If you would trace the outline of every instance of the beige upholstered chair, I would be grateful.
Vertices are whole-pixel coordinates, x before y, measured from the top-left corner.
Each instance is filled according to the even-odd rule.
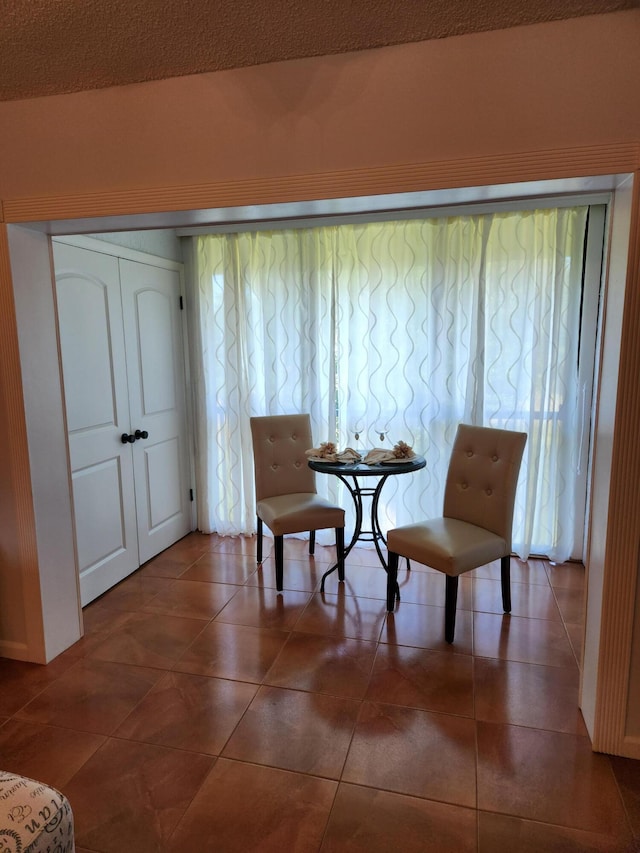
[[[254,417],[250,419],[253,443],[257,513],[257,562],[262,563],[263,522],[274,534],[276,587],[279,592],[283,589],[283,535],[310,530],[309,553],[314,554],[316,529],[335,528],[339,580],[344,580],[344,536],[345,514],[343,509],[330,503],[316,493],[315,472],[309,468],[305,452],[313,447],[309,414]]]
[[[445,640],[451,644],[454,638],[458,580],[459,575],[500,558],[503,607],[505,612],[511,611],[510,574],[511,540],[515,494],[523,452],[527,438],[525,433],[460,424],[455,439],[447,476],[442,517],[390,530],[387,535],[388,561],[387,594],[387,610],[392,611],[399,593],[397,577],[399,555],[446,573],[445,611]]]

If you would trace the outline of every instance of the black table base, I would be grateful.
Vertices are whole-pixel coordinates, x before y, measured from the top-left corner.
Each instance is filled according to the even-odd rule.
[[[318,460],[309,460],[309,466],[315,471],[332,474],[340,479],[351,495],[355,510],[355,528],[349,544],[345,548],[344,555],[345,559],[358,541],[373,542],[382,567],[387,571],[387,562],[380,543],[386,548],[386,539],[379,524],[378,511],[379,501],[383,486],[390,476],[405,473],[410,473],[426,466],[425,458],[417,456],[405,462],[396,464],[379,463],[375,465],[367,465],[361,462],[348,464],[331,463]],[[363,529],[364,514],[363,498],[372,498],[369,516],[370,529]],[[378,477],[375,487],[360,485],[359,478]],[[338,568],[338,562],[322,575],[320,588],[323,593],[326,578]]]

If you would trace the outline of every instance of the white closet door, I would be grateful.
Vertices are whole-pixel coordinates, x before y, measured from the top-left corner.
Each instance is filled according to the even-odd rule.
[[[180,279],[177,271],[121,259],[119,263],[124,322],[130,407],[131,432],[142,436],[132,445],[134,465],[139,555],[142,564],[190,531],[187,434],[185,403],[184,353],[179,303],[180,295]]]
[[[131,445],[121,443],[121,434],[129,431],[130,424],[118,263],[117,258],[54,242],[57,299],[75,520],[82,606],[86,604],[139,567]]]

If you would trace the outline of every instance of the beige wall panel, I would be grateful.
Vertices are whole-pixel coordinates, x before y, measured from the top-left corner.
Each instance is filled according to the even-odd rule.
[[[474,180],[473,159],[491,156],[511,156],[534,151],[639,142],[640,110],[631,108],[640,89],[640,10],[636,10],[327,57],[322,57],[101,90],[0,104],[0,198],[7,199],[239,181],[423,163],[449,163],[470,158],[468,180]],[[526,172],[526,156],[518,165]]]

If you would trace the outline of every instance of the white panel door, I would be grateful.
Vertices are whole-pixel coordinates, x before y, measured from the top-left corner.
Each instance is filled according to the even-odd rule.
[[[132,451],[130,445],[121,443],[121,434],[128,431],[130,423],[118,262],[117,258],[54,242],[57,300],[77,545],[82,606],[86,604],[139,567]]]
[[[142,564],[190,531],[190,508],[188,474],[188,453],[186,417],[184,355],[180,309],[180,278],[178,272],[132,261],[119,259],[123,309],[131,426],[131,432],[141,437],[132,445],[134,466],[139,554]]]

